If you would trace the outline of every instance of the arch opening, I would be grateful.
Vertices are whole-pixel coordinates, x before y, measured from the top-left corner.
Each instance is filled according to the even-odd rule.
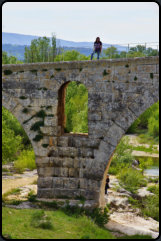
[[[111,156],[105,169],[100,190],[100,197],[99,201],[101,206],[105,206],[105,191],[106,181],[107,175],[120,175],[120,180],[126,179],[123,173],[125,169],[130,170],[134,169],[137,173],[137,168],[141,174],[142,175],[138,174],[138,179],[139,177],[142,183],[141,176],[144,176],[144,171],[151,166],[156,165],[159,173],[159,101],[158,101],[145,110],[131,125],[124,134],[119,141],[114,151]],[[138,135],[138,141],[134,140],[134,143],[129,137],[135,136]],[[135,191],[135,187],[130,188],[127,184],[128,191]],[[146,154],[144,157],[144,152]],[[151,154],[154,153],[154,155]]]
[[[60,126],[61,130],[61,134],[69,134],[84,135],[88,136],[88,91],[84,84],[83,84],[79,82],[71,81],[72,82],[69,81],[61,86],[58,93],[58,125]]]
[[[33,170],[36,169],[35,154],[33,146],[27,133],[24,129],[20,122],[17,119],[6,107],[2,106],[2,164],[13,163],[15,170],[16,171],[21,173],[27,169]]]

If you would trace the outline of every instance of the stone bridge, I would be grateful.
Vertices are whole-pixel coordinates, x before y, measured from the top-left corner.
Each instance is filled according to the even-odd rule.
[[[56,199],[61,198],[78,199],[83,196],[93,205],[104,206],[104,195],[105,179],[113,153],[122,136],[123,136],[130,125],[149,107],[159,100],[159,61],[158,57],[145,57],[141,58],[89,61],[80,61],[48,63],[19,64],[15,65],[3,65],[2,70],[3,86],[2,90],[3,94],[3,106],[9,110],[18,120],[26,132],[32,144],[35,153],[38,176],[38,197]],[[64,133],[65,119],[64,109],[65,95],[65,88],[70,81],[75,81],[83,83],[86,87],[88,91],[88,134],[80,134]]]

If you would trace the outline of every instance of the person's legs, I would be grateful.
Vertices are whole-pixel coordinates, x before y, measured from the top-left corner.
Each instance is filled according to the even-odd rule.
[[[97,51],[97,59],[99,59],[100,51]]]
[[[91,61],[93,58],[93,56],[95,52],[94,50],[91,55]]]

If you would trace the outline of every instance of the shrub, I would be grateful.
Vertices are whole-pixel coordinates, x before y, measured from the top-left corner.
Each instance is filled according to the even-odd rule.
[[[24,171],[25,168],[27,168],[31,170],[35,169],[36,167],[35,159],[35,155],[33,150],[29,150],[30,149],[26,150],[23,150],[20,154],[17,159],[14,163],[14,167],[19,171],[21,172]]]
[[[143,203],[144,207],[142,210],[142,211],[144,215],[152,218],[156,220],[157,221],[159,221],[159,196],[157,195],[152,195],[154,196],[149,196],[145,199]]]
[[[139,189],[139,188],[147,185],[147,181],[144,177],[139,171],[132,168],[125,168],[121,170],[118,176],[119,180],[120,180],[121,184],[122,185],[129,191],[133,193],[136,193],[136,190]]]
[[[102,227],[108,222],[109,218],[109,213],[108,215],[109,210],[106,206],[104,209],[100,208],[96,208],[89,213],[87,211],[87,215],[91,216],[91,217],[97,225]]]
[[[129,167],[132,163],[132,161],[134,157],[132,155],[132,147],[128,144],[129,140],[129,138],[127,137],[123,137],[120,142],[116,148],[115,152],[112,159],[111,165],[108,173],[116,175],[121,170],[126,167]]]
[[[44,210],[38,210],[40,211],[36,211],[32,216],[31,221],[31,226],[35,227],[36,228],[49,229],[53,229],[53,225],[51,221],[51,218],[45,214]]]
[[[36,195],[35,195],[33,190],[31,190],[28,194],[28,201],[33,202],[37,201],[36,200]]]
[[[153,186],[149,186],[147,190],[157,195],[159,195],[159,185],[151,185]]]

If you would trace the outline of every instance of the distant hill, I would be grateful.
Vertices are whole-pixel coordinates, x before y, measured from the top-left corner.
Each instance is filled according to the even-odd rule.
[[[2,50],[7,52],[9,56],[12,55],[23,61],[24,59],[25,46],[30,46],[32,40],[35,39],[39,38],[39,36],[27,35],[22,34],[10,33],[2,32]],[[80,53],[85,55],[88,56],[91,54],[93,47],[93,42],[78,42],[70,41],[59,39],[57,39],[57,46],[63,47],[65,51],[68,50],[75,50],[80,52]],[[126,51],[126,47],[125,47],[118,45],[113,45],[118,49],[119,53],[121,51]],[[110,44],[103,43],[103,48],[107,48],[111,46]]]
[[[38,38],[39,38],[39,36],[27,35],[22,34],[10,33],[2,32],[2,44],[22,45],[30,45],[32,40]],[[88,48],[93,48],[93,42],[78,42],[70,41],[59,39],[57,39],[57,45],[63,47],[68,47],[81,48],[79,47]],[[113,45],[120,51],[126,50],[126,47],[118,45]],[[107,48],[111,46],[111,44],[109,44],[103,43],[103,48]]]
[[[24,60],[24,56],[25,48],[27,45],[18,45],[6,44],[2,44],[2,50],[6,52],[7,52],[7,53],[10,57],[11,55],[17,57],[17,59],[22,61]],[[64,49],[65,51],[70,50],[75,50],[87,56],[89,56],[91,54],[92,50],[92,48],[84,48],[78,47],[80,48],[68,47],[64,47]]]

